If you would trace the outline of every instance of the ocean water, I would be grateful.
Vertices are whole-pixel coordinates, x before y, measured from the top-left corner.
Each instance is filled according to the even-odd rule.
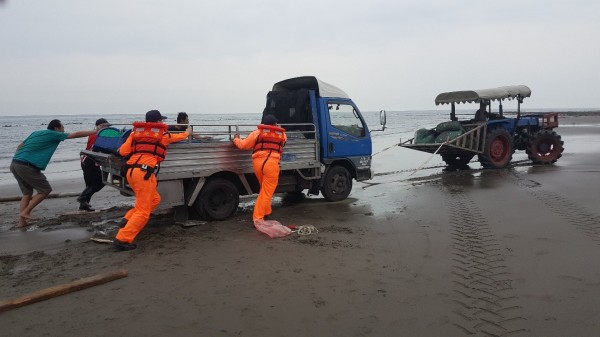
[[[65,127],[65,132],[70,132],[92,129],[97,118],[105,117],[110,123],[118,125],[127,125],[143,117],[138,114],[121,114],[117,115],[96,116],[92,115],[76,115],[20,116],[0,116],[0,186],[17,183],[9,170],[10,163],[17,147],[31,132],[46,128],[49,121],[55,118],[61,120]],[[373,153],[398,143],[401,139],[405,140],[413,137],[415,131],[420,128],[427,127],[433,127],[439,123],[449,119],[449,112],[443,111],[388,111],[386,130],[382,132],[378,131],[372,131],[373,145]],[[47,168],[44,172],[52,184],[52,179],[78,177],[82,176],[79,161],[79,152],[85,148],[87,137],[74,139],[67,139],[59,145]],[[255,125],[260,119],[260,114],[256,113],[240,114],[197,114],[189,113],[190,121],[196,131],[204,125]],[[362,112],[370,130],[381,130],[379,112]],[[168,123],[175,123],[174,118],[166,121]]]

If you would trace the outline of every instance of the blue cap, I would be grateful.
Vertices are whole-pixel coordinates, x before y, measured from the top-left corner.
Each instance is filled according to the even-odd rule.
[[[156,122],[161,121],[168,118],[166,116],[162,116],[160,112],[157,110],[151,110],[146,113],[146,117],[145,118],[146,122]]]
[[[102,118],[98,119],[95,123],[96,126],[103,125],[110,126],[110,124],[105,118]]]
[[[266,114],[268,115],[264,115],[262,118],[261,124],[266,125],[273,125],[277,124],[278,120],[277,119],[274,115],[270,114]]]

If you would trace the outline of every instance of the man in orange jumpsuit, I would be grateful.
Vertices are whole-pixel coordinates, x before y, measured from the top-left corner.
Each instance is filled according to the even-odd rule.
[[[276,126],[278,120],[272,115],[268,114],[263,116],[261,123],[256,130],[249,134],[247,138],[241,139],[239,135],[234,136],[233,142],[236,147],[243,150],[253,149],[252,159],[254,172],[260,185],[260,190],[255,205],[253,213],[253,218],[254,222],[262,220],[272,213],[271,204],[271,200],[278,184],[278,180],[280,171],[279,164],[281,156],[287,137],[283,128]]]
[[[125,157],[130,156],[127,162],[127,170],[125,176],[136,197],[135,207],[128,211],[124,217],[127,222],[118,232],[114,241],[115,248],[122,251],[134,249],[138,246],[132,242],[145,226],[152,212],[160,202],[160,196],[157,191],[156,171],[158,170],[158,164],[164,159],[168,145],[188,138],[192,132],[191,128],[187,128],[184,133],[172,134],[166,132],[168,126],[162,122],[166,117],[162,116],[158,110],[151,110],[146,113],[145,122],[135,122],[133,130],[128,138],[119,149],[120,154]]]

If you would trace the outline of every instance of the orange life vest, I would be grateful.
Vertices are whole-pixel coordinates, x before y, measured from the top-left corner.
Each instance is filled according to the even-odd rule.
[[[161,141],[169,126],[163,123],[145,122],[133,122],[132,141],[132,154],[147,153],[155,156],[158,162],[159,163],[163,161],[167,153],[167,148]]]
[[[257,126],[260,131],[258,136],[257,141],[254,147],[253,153],[262,150],[277,151],[275,152],[282,153],[283,151],[283,147],[285,144],[285,129],[277,126],[271,125],[265,125],[261,124]]]

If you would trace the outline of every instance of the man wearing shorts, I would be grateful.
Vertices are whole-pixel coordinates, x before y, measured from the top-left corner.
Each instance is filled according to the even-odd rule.
[[[23,227],[27,226],[27,219],[32,219],[31,213],[34,208],[39,204],[49,195],[52,190],[50,185],[42,171],[45,170],[52,156],[60,143],[66,139],[85,137],[97,132],[95,130],[85,131],[79,131],[71,133],[64,133],[64,127],[60,120],[55,119],[50,122],[46,130],[34,131],[18,146],[9,169],[13,174],[19,185],[23,196],[20,202],[19,212],[19,222],[17,227]],[[34,197],[33,193],[33,189],[38,192]]]

